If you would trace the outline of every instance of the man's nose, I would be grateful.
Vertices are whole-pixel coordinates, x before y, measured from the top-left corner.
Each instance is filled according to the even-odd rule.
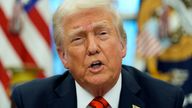
[[[97,54],[101,53],[100,52],[98,45],[98,43],[96,39],[93,35],[92,35],[88,37],[88,43],[87,52],[89,56]]]

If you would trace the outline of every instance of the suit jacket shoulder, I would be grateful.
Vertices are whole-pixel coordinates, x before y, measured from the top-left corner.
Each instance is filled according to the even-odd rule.
[[[147,108],[182,108],[182,105],[184,97],[182,90],[179,88],[164,82],[153,78],[146,74],[132,67],[126,66],[124,64],[122,71],[123,81],[122,93],[121,97],[128,96],[130,96],[131,94],[132,99],[124,99],[120,101],[126,100],[130,100],[131,101],[130,104],[136,104],[139,106]],[[121,102],[120,102],[120,103],[124,104]],[[128,95],[126,94],[129,93]]]
[[[183,95],[180,89],[163,82],[150,77],[150,76],[143,73],[139,71],[134,68],[126,66],[122,66],[122,86],[120,98],[119,108],[131,108],[133,104],[134,105],[138,106],[141,108],[181,108],[183,100]],[[17,106],[17,108],[77,108],[76,89],[74,80],[69,72],[65,72],[65,74],[56,76],[50,78],[35,80],[31,82],[22,85],[15,88],[12,94],[13,101],[14,101]]]
[[[59,75],[48,78],[42,79],[38,79],[31,82],[26,83],[19,86],[15,88],[12,94],[12,98],[15,105],[16,103],[17,108],[58,108],[62,107],[61,108],[66,106],[66,108],[69,107],[66,105],[71,105],[71,108],[75,108],[76,95],[75,92],[75,86],[74,81],[72,77],[69,73],[70,72],[66,72],[62,75]]]

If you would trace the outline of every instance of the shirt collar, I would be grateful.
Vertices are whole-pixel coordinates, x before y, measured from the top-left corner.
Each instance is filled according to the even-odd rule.
[[[103,97],[110,104],[111,108],[118,108],[119,101],[120,97],[120,93],[122,84],[122,77],[121,72],[117,82],[111,90],[106,93]],[[77,108],[86,108],[89,103],[94,99],[94,96],[93,96],[83,88],[75,81],[76,90],[77,98]]]

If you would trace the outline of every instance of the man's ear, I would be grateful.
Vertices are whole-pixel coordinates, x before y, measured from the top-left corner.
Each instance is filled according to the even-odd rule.
[[[121,42],[121,47],[122,45],[121,51],[122,57],[123,59],[126,55],[127,48],[126,47],[126,42]]]
[[[67,54],[64,52],[65,51],[60,48],[58,48],[57,51],[60,58],[60,59],[65,67],[66,68],[68,68],[68,61]]]

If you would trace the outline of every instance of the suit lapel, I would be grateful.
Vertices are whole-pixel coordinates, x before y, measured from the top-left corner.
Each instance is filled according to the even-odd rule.
[[[60,78],[58,82],[61,82],[55,87],[54,92],[54,96],[50,96],[52,97],[48,99],[51,101],[48,101],[47,106],[47,108],[77,108],[77,102],[75,84],[74,80],[68,71],[63,77],[65,78]],[[120,97],[119,108],[135,108],[132,106],[137,106],[140,108],[145,108],[144,102],[141,100],[137,94],[142,90],[136,81],[133,75],[133,71],[129,70],[124,70],[126,69],[122,68],[122,87]]]
[[[137,82],[136,81],[133,75],[133,71],[129,70],[129,71],[122,68],[122,87],[121,91],[120,98],[119,108],[135,108],[132,106],[138,106],[138,108],[144,108],[145,106],[143,101],[139,98],[137,94],[139,93],[141,89]]]
[[[50,100],[48,103],[48,108],[77,108],[77,101],[76,94],[75,83],[72,77],[69,73],[67,73],[68,75],[67,74],[66,78],[59,79],[63,81],[56,87],[54,91],[55,97],[54,97],[51,99]]]

